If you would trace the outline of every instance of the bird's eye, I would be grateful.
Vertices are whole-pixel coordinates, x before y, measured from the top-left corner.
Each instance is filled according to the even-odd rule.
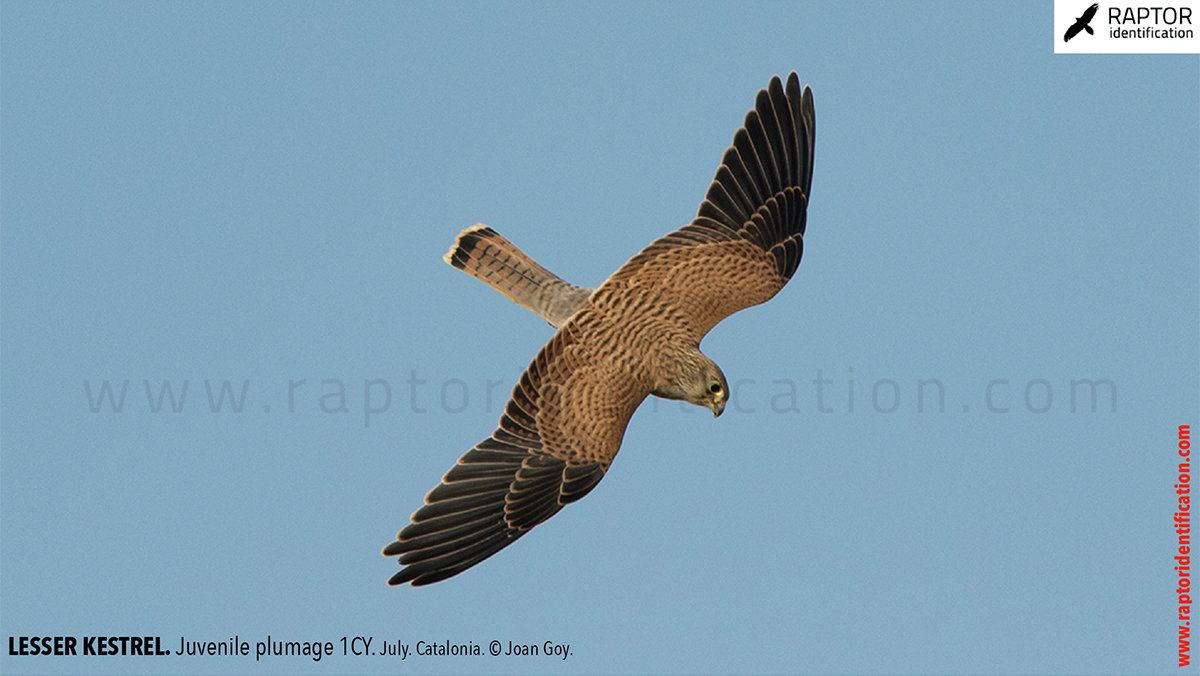
[[[714,381],[709,388],[710,392],[714,394],[718,394],[723,390],[720,384]]]

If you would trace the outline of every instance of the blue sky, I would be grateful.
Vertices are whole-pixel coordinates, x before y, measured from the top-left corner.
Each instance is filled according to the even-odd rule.
[[[0,8],[0,632],[4,635],[157,635],[173,650],[181,640],[330,641],[336,653],[318,663],[303,657],[0,657],[4,673],[1161,673],[1175,671],[1174,430],[1198,422],[1200,67],[1196,56],[1053,56],[1050,3],[482,4],[4,3]],[[476,569],[427,589],[385,587],[397,564],[378,553],[458,456],[492,431],[506,392],[552,331],[541,320],[440,260],[459,230],[482,220],[569,281],[593,287],[650,240],[689,221],[758,88],[794,68],[815,93],[818,137],[804,258],[792,283],[771,302],[730,317],[703,341],[738,393],[723,417],[648,401],[633,419],[616,463],[595,491]],[[393,642],[567,644],[570,657],[343,657],[342,636]],[[122,408],[95,399],[106,381],[118,396],[127,380]],[[155,403],[167,380],[178,403]]]

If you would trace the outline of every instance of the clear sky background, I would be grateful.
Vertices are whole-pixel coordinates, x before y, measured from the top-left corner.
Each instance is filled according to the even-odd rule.
[[[54,3],[9,1],[0,6],[0,453],[0,635],[155,635],[174,651],[180,640],[331,641],[337,654],[324,658],[11,657],[0,651],[4,673],[1175,673],[1174,471],[1176,426],[1198,423],[1200,64],[1194,56],[1053,56],[1052,3],[602,4]],[[721,323],[703,343],[738,391],[724,417],[651,400],[633,417],[619,458],[597,490],[479,567],[430,588],[386,588],[397,562],[378,553],[459,455],[493,430],[506,393],[552,330],[541,320],[440,260],[460,228],[485,221],[567,280],[593,287],[652,239],[689,221],[758,88],[793,69],[813,88],[819,124],[805,254],[795,278],[774,300]],[[343,657],[341,636],[385,642],[570,644],[571,657]],[[242,404],[211,412],[225,380]],[[117,397],[128,380],[122,407],[97,399],[106,381]],[[178,403],[155,404],[167,380]]]

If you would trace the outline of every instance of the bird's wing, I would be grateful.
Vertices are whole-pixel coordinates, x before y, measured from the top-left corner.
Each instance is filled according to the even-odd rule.
[[[1093,5],[1089,6],[1080,19],[1084,25],[1089,23],[1098,11],[1098,3],[1094,3]]]
[[[521,377],[493,434],[463,455],[425,499],[425,504],[412,515],[411,521],[383,551],[384,556],[398,555],[404,568],[389,579],[389,584],[425,585],[451,577],[493,555],[568,504],[585,496],[603,477],[618,450],[626,425],[649,390],[596,357],[596,342],[587,339],[586,312],[558,332],[540,352]]]
[[[776,75],[765,90],[759,90],[754,108],[747,113],[743,127],[736,132],[693,222],[653,242],[604,282],[611,287],[653,285],[665,291],[689,319],[689,325],[700,337],[729,314],[766,301],[785,285],[795,271],[802,254],[807,205],[811,189],[815,135],[815,114],[811,90],[806,85],[802,91],[794,71],[784,85]]]
[[[1084,23],[1081,19],[1069,27],[1064,36],[1064,42],[1069,41],[1083,29]]]

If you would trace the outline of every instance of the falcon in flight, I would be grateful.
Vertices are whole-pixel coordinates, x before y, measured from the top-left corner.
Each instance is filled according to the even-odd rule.
[[[498,552],[594,488],[615,458],[631,415],[648,395],[689,402],[721,415],[730,393],[722,370],[698,348],[703,337],[726,316],[769,300],[787,283],[800,263],[813,168],[815,117],[812,93],[792,72],[785,83],[773,76],[734,135],[694,220],[650,244],[594,290],[575,286],[555,276],[493,230],[481,224],[462,231],[445,259],[546,319],[557,330],[519,379],[494,432],[457,460],[382,554],[399,557],[402,569],[390,578],[389,585],[426,585],[454,576]]]

